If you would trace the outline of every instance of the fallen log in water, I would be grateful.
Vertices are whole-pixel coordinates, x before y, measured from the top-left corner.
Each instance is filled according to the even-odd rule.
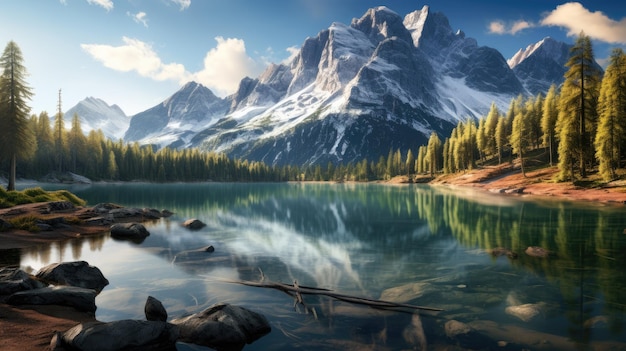
[[[330,297],[339,300],[351,303],[369,306],[374,308],[387,309],[405,309],[440,312],[444,310],[437,308],[414,305],[381,300],[372,299],[337,293],[328,289],[313,287],[299,286],[296,281],[294,285],[268,281],[270,282],[239,281],[227,280],[226,282],[255,287],[276,289],[284,292],[296,298],[296,303],[299,303],[306,307],[301,295],[321,295]]]

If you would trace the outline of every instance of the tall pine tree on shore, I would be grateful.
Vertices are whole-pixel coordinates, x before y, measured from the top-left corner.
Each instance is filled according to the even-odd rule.
[[[559,177],[562,181],[573,180],[575,163],[578,162],[579,174],[584,179],[587,175],[586,168],[587,164],[593,157],[591,146],[592,140],[591,136],[595,137],[595,131],[597,119],[597,111],[598,89],[602,73],[596,67],[590,38],[582,32],[570,52],[570,57],[566,65],[569,69],[565,74],[565,80],[562,87],[558,105],[559,111],[556,127],[559,138],[558,152],[559,156]]]
[[[0,76],[0,157],[9,161],[10,166],[7,190],[15,190],[17,158],[28,158],[34,153],[35,145],[34,133],[29,122],[30,107],[26,103],[32,96],[32,92],[25,79],[27,72],[23,63],[24,59],[21,50],[15,42],[9,41],[0,59],[0,68],[2,72]]]
[[[622,49],[615,49],[611,55],[610,62],[602,81],[598,106],[599,118],[597,133],[595,141],[596,157],[599,162],[599,171],[605,181],[609,181],[616,178],[616,169],[620,167],[621,147],[626,136],[626,56]]]

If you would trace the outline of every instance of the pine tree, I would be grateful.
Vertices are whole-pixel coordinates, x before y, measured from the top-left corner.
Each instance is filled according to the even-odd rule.
[[[520,165],[523,176],[526,176],[524,165],[524,154],[529,145],[529,133],[530,121],[532,112],[532,108],[534,104],[533,100],[530,98],[524,108],[517,108],[512,123],[512,132],[510,136],[510,142],[513,152],[517,154],[520,160]]]
[[[32,96],[31,88],[27,84],[25,78],[27,74],[21,50],[15,42],[9,41],[0,59],[0,68],[2,72],[0,76],[0,158],[8,159],[10,164],[9,180],[7,190],[14,190],[15,186],[17,163],[17,158],[28,158],[34,153],[35,139],[29,123],[29,116],[30,108],[26,103]]]
[[[484,153],[487,155],[494,155],[498,150],[496,139],[496,132],[498,123],[501,118],[501,114],[496,105],[492,102],[489,113],[487,115],[485,122],[485,148]],[[501,157],[500,152],[499,155]]]
[[[439,160],[441,152],[441,142],[436,132],[432,132],[428,142],[426,159],[428,159],[430,176],[433,177],[436,172],[440,169],[441,165]]]
[[[626,127],[626,56],[622,49],[615,49],[611,56],[610,63],[605,73],[601,86],[598,108],[599,110],[599,122],[595,142],[596,156],[599,162],[599,171],[603,178],[608,181],[616,178],[616,170],[619,166],[621,155],[620,147],[626,136],[624,128]]]
[[[66,151],[65,129],[62,108],[61,93],[61,89],[59,89],[58,96],[57,113],[55,117],[54,130],[54,149],[56,156],[57,172],[63,172],[65,149]]]
[[[543,142],[548,146],[550,166],[553,166],[553,161],[555,138],[555,127],[558,116],[557,101],[558,97],[554,83],[550,88],[545,98],[542,110],[541,128],[543,135]]]
[[[559,136],[559,166],[561,180],[573,179],[573,160],[578,160],[580,176],[586,178],[586,164],[590,158],[590,139],[588,134],[595,136],[597,109],[598,90],[601,73],[596,68],[590,39],[582,32],[571,50],[569,59],[566,65],[569,69],[566,73],[559,100],[559,114],[556,126]]]
[[[78,162],[85,159],[85,149],[87,142],[85,137],[82,131],[80,120],[78,115],[74,113],[72,120],[72,125],[68,137],[68,144],[70,156],[70,163],[72,172],[78,172],[77,168]]]

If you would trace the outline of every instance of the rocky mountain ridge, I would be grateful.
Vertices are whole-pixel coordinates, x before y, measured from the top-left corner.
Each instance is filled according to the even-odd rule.
[[[504,111],[512,98],[520,94],[535,94],[562,80],[568,46],[548,38],[521,51],[508,61],[495,49],[482,46],[459,30],[453,31],[445,15],[425,7],[402,17],[386,7],[372,8],[349,24],[335,23],[315,36],[305,39],[298,53],[290,62],[270,65],[258,78],[244,78],[234,94],[225,98],[216,97],[209,89],[192,81],[162,103],[132,117],[124,136],[124,141],[180,148],[194,147],[224,153],[232,157],[260,161],[275,165],[296,164],[301,165],[357,162],[363,159],[376,160],[391,149],[417,150],[434,131],[444,139],[458,121],[483,116],[494,101]]]

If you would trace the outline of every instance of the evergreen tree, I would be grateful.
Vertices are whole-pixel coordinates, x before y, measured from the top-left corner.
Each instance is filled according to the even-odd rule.
[[[62,108],[61,95],[61,91],[59,88],[58,96],[57,113],[55,117],[54,130],[54,151],[56,155],[56,159],[57,169],[58,172],[63,172],[65,159],[64,158],[66,147],[65,129]]]
[[[414,168],[415,164],[415,160],[411,149],[410,148],[407,152],[406,163],[405,168],[406,166],[407,175],[410,180],[411,178],[411,174]]]
[[[485,120],[485,125],[484,130],[485,138],[484,153],[487,155],[493,155],[498,151],[500,158],[501,156],[498,150],[496,139],[496,132],[498,123],[501,118],[501,114],[496,105],[492,102],[489,112]]]
[[[32,92],[25,79],[27,72],[23,62],[24,61],[21,50],[15,42],[9,41],[0,59],[0,68],[2,72],[0,76],[0,157],[8,160],[10,164],[8,190],[14,190],[15,186],[17,163],[17,158],[28,158],[33,154],[35,145],[34,135],[29,123],[29,116],[30,108],[26,103],[32,96]]]
[[[601,73],[596,68],[590,39],[582,32],[571,50],[569,59],[566,65],[569,69],[565,74],[565,80],[562,87],[559,102],[559,114],[556,127],[559,135],[559,167],[561,180],[574,178],[572,161],[578,159],[580,177],[586,177],[586,164],[590,158],[590,140],[588,132],[595,137],[598,91]]]
[[[54,143],[52,133],[50,126],[50,119],[46,111],[40,113],[37,121],[37,125],[35,133],[35,136],[37,140],[37,149],[35,155],[36,171],[36,175],[39,176],[51,171],[54,167]]]
[[[72,172],[78,172],[78,163],[85,159],[85,155],[84,155],[87,142],[82,130],[79,117],[77,114],[73,114],[72,123],[70,131],[68,137],[68,143],[70,158],[70,165]]]
[[[440,162],[439,160],[441,152],[441,142],[436,132],[432,132],[431,136],[430,136],[427,148],[427,154],[426,159],[428,159],[430,176],[434,178],[434,174],[439,170],[440,166]]]
[[[596,156],[599,162],[599,171],[603,178],[608,181],[616,178],[616,169],[620,166],[621,150],[621,146],[626,137],[625,129],[626,125],[626,56],[622,49],[615,49],[612,53],[609,66],[608,66],[602,81],[598,106],[599,112],[599,122],[595,142]]]
[[[510,136],[510,143],[512,147],[512,152],[516,153],[520,160],[520,165],[523,176],[526,176],[524,165],[524,153],[528,148],[530,143],[529,138],[530,121],[532,117],[534,101],[530,98],[524,108],[518,108],[512,123],[512,132]]]
[[[558,97],[554,83],[550,88],[545,98],[542,110],[541,128],[543,135],[543,141],[548,147],[550,166],[553,166],[553,161],[555,138],[555,127],[558,116],[557,101]]]

